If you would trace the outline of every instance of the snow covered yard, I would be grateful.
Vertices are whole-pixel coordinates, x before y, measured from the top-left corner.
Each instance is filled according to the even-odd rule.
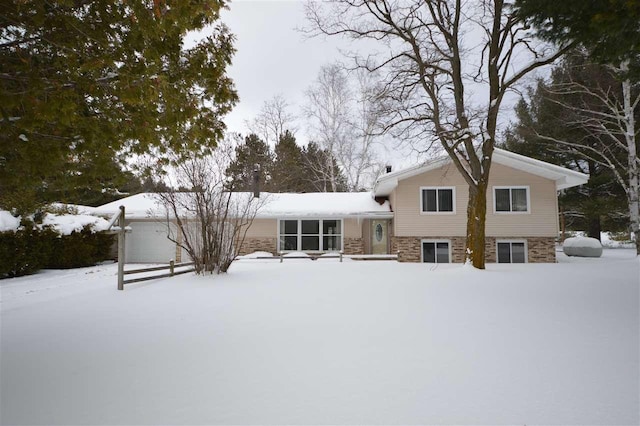
[[[454,265],[400,264],[388,261],[285,260],[279,261],[244,260],[235,263],[226,277],[197,277],[192,274],[128,286],[123,293],[116,291],[115,264],[69,271],[45,271],[34,276],[0,281],[1,308],[1,415],[1,424],[435,424],[639,424],[640,264],[630,250],[606,250],[599,259],[560,258],[562,264],[489,265],[486,272]]]

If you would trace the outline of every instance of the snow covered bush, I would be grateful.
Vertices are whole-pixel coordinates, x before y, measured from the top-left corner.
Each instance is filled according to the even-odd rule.
[[[16,231],[19,227],[20,221],[20,217],[15,217],[8,211],[0,210],[0,232],[11,231]]]
[[[90,225],[86,225],[82,230],[72,232],[68,235],[63,235],[52,240],[52,246],[51,255],[47,265],[48,268],[63,269],[92,266],[99,262],[110,258],[115,236],[111,234],[107,234],[100,232],[95,232]]]
[[[32,274],[43,268],[52,268],[65,269],[79,267],[91,266],[110,257],[114,236],[98,232],[106,228],[106,220],[97,217],[82,215],[58,215],[46,213],[42,217],[42,223],[37,224],[28,218],[23,219],[21,224],[20,218],[15,218],[5,211],[0,211],[0,219],[2,227],[0,231],[0,278],[6,278]]]
[[[53,247],[52,242],[60,236],[52,230],[48,228],[41,229],[34,226],[25,226],[15,231],[10,231],[0,232],[0,278],[15,277],[34,273],[47,266],[50,259]]]

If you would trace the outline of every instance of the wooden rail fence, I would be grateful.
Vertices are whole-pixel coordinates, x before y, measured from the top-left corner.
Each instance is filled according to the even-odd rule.
[[[165,270],[169,270],[170,272],[162,274],[129,279],[123,280],[122,284],[124,285],[139,282],[167,277],[171,277],[189,272],[193,272],[196,268],[192,268],[176,271],[175,268],[187,267],[188,266],[192,266],[196,263],[192,262],[176,263],[172,260],[167,265],[129,270],[123,271],[123,275],[137,274],[142,273]]]
[[[194,262],[176,263],[172,259],[168,265],[128,270],[124,270],[126,258],[126,234],[132,230],[125,225],[125,206],[120,206],[118,212],[111,219],[107,231],[113,233],[117,233],[118,237],[118,282],[117,286],[118,290],[124,290],[124,285],[144,281],[162,278],[169,277],[194,271],[196,268],[192,268],[176,271],[175,268],[194,266]],[[137,278],[132,278],[125,281],[124,276],[134,274],[157,271],[169,270],[168,273]]]

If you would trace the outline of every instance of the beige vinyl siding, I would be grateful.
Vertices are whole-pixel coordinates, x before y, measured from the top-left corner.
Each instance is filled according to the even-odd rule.
[[[364,254],[371,254],[372,249],[371,248],[371,219],[363,219],[361,224],[361,228],[364,246]]]
[[[276,238],[277,236],[277,219],[260,219],[256,218],[258,219],[254,219],[251,225],[247,231],[246,238],[267,238],[265,237]]]
[[[344,229],[343,233],[345,238],[362,238],[362,219],[359,220],[355,218],[343,218],[343,225]]]
[[[397,221],[395,218],[397,217],[397,213],[395,213],[395,202],[397,197],[396,195],[397,189],[393,190],[391,194],[389,194],[389,203],[392,211],[394,211],[394,220],[391,221],[391,227],[392,229],[390,231],[392,235],[397,235],[397,230],[396,225]]]
[[[513,236],[550,237],[557,237],[558,231],[557,194],[554,181],[494,163],[492,166],[488,194],[488,201],[486,231],[486,236],[505,237]],[[494,193],[493,186],[529,186],[529,213],[500,213],[494,214]]]
[[[449,164],[437,169],[400,181],[390,198],[394,212],[394,235],[399,236],[466,236],[466,210],[468,199],[468,186],[453,164]],[[494,163],[492,167],[487,195],[487,211],[486,236],[499,237],[528,236],[532,237],[543,236],[555,237],[558,231],[557,208],[557,199],[554,181]],[[530,213],[494,213],[493,186],[529,186]],[[420,197],[420,187],[455,187],[456,214],[425,214],[421,212]]]

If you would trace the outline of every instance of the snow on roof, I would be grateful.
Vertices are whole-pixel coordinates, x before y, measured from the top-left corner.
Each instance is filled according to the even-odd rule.
[[[262,218],[276,217],[315,216],[321,217],[334,216],[372,216],[391,217],[392,213],[388,201],[381,204],[375,201],[372,193],[368,192],[352,193],[354,192],[338,193],[262,193],[260,197],[265,199],[265,204],[259,208],[257,217]]]
[[[494,163],[500,164],[520,170],[555,181],[556,185],[556,189],[560,190],[584,184],[588,181],[589,175],[581,173],[559,166],[501,149],[495,148],[492,159]],[[405,169],[383,175],[376,181],[374,188],[374,192],[376,196],[387,196],[392,192],[401,180],[436,169],[452,162],[450,157],[446,155],[433,159],[429,160],[421,164]]]
[[[165,212],[164,208],[160,202],[157,194],[149,193],[142,193],[127,197],[99,206],[94,209],[93,214],[103,216],[110,216],[118,212],[120,206],[125,206],[125,216],[129,218],[150,218],[165,217]]]
[[[256,218],[303,217],[378,217],[389,218],[393,216],[388,201],[381,204],[374,200],[373,194],[369,192],[359,193],[272,193],[262,192],[258,201],[259,205]],[[94,214],[98,215],[109,216],[117,213],[121,205],[125,206],[125,214],[127,218],[133,219],[156,218],[166,217],[166,210],[160,202],[157,194],[149,193],[142,193],[115,201],[95,208]],[[237,199],[244,199],[254,196],[248,192],[242,192],[234,194]]]

